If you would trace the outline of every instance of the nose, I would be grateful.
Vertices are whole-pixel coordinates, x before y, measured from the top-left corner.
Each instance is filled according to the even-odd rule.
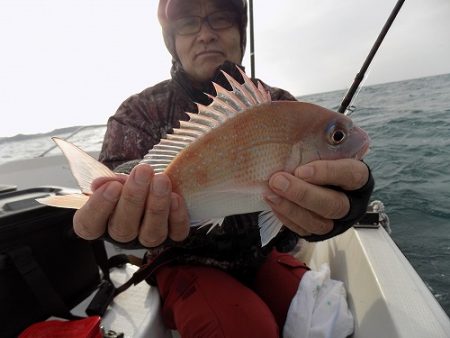
[[[217,37],[217,33],[210,27],[208,22],[205,19],[202,24],[198,33],[197,38],[198,40],[203,42],[208,43],[215,40]]]

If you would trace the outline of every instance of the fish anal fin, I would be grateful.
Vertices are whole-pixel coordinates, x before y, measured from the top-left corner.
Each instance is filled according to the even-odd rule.
[[[260,230],[261,241],[262,247],[266,245],[277,235],[283,226],[283,224],[276,216],[272,211],[264,211],[259,214],[258,219],[258,223]]]
[[[201,228],[209,226],[210,227],[207,232],[208,235],[216,226],[222,226],[223,222],[225,218],[215,218],[213,219],[199,220],[191,221],[190,226],[193,227]]]

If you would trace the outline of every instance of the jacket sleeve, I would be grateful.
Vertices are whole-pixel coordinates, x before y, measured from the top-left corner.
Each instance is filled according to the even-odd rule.
[[[109,118],[99,159],[104,164],[112,169],[123,163],[132,160],[141,159],[143,155],[147,152],[155,138],[154,131],[158,129],[154,119],[152,120],[147,117],[149,113],[138,97],[134,96],[129,98],[120,106],[115,114]]]
[[[174,94],[171,82],[164,81],[154,86],[148,88],[137,94],[130,97],[122,103],[115,114],[109,118],[101,152],[99,157],[100,161],[112,169],[123,163],[133,160],[140,159],[171,129],[175,122],[182,118],[186,107],[182,106],[182,102]]]

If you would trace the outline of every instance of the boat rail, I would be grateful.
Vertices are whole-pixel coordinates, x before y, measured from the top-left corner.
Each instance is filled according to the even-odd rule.
[[[389,235],[392,233],[389,216],[386,214],[384,203],[378,200],[374,200],[368,205],[366,213],[361,220],[357,222],[354,226],[356,228],[375,228],[383,227]]]

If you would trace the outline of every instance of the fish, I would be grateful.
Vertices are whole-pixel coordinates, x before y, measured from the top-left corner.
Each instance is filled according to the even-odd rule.
[[[239,82],[225,72],[223,72],[231,87],[230,91],[213,82],[216,95],[209,95],[212,101],[208,106],[197,104],[198,113],[188,113],[189,121],[180,121],[180,126],[168,134],[145,155],[141,162],[152,166],[156,174],[164,172],[171,179],[173,191],[181,195],[185,200],[192,226],[197,227],[209,225],[211,229],[222,224],[225,217],[232,215],[259,212],[258,222],[262,246],[266,245],[284,226],[265,201],[263,196],[270,191],[268,181],[273,174],[280,171],[293,173],[295,168],[315,160],[330,160],[346,158],[362,159],[369,149],[370,137],[348,117],[315,104],[298,101],[273,101],[260,82],[255,83],[238,67],[244,82]],[[79,185],[82,194],[55,196],[39,199],[40,203],[57,207],[80,208],[92,194],[91,184],[94,179],[100,177],[116,177],[115,173],[76,146],[60,138],[53,138],[68,160],[72,173]]]

